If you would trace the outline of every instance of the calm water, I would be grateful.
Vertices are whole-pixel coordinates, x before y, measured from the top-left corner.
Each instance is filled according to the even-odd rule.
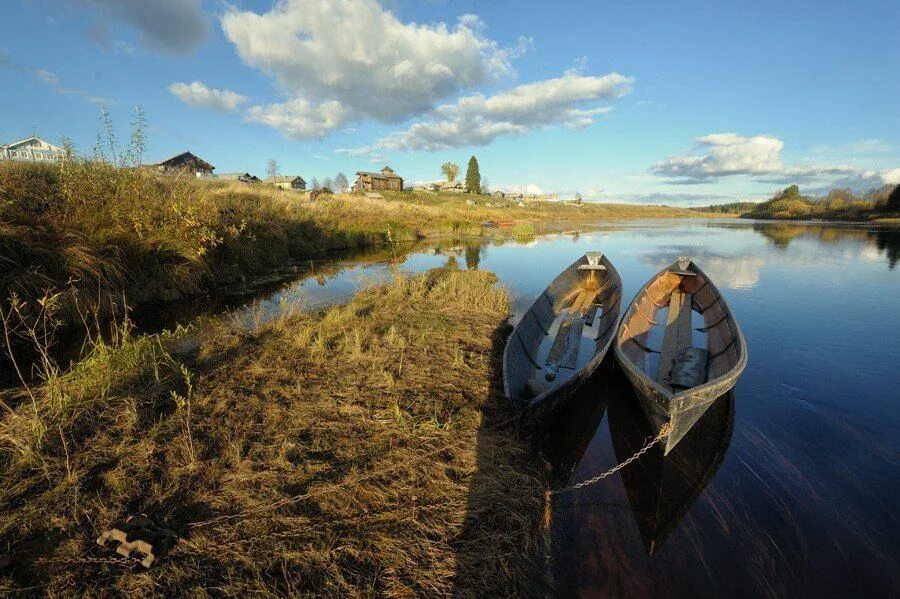
[[[665,221],[625,222],[594,233],[543,236],[529,243],[497,242],[415,250],[401,258],[400,268],[411,273],[455,261],[459,266],[491,270],[511,289],[516,318],[556,274],[587,250],[607,253],[622,276],[627,302],[651,275],[680,255],[690,255],[717,283],[743,328],[749,347],[749,363],[733,394],[721,399],[668,459],[653,451],[619,475],[564,497],[554,504],[550,536],[553,574],[561,596],[897,596],[900,591],[897,507],[900,493],[900,289],[900,233],[863,227],[716,221]],[[623,376],[608,363],[543,443],[559,485],[591,477],[627,458],[649,433]],[[237,320],[249,324],[267,319],[297,299],[310,310],[348,299],[362,284],[389,277],[388,255],[318,265],[306,276],[235,311]]]

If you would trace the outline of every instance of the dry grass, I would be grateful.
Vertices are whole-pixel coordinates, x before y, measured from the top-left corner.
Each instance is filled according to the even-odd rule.
[[[304,594],[327,596],[521,596],[534,592],[536,557],[542,554],[541,525],[545,471],[526,445],[517,439],[499,389],[501,327],[508,310],[508,297],[485,272],[441,270],[371,288],[346,305],[312,315],[294,315],[256,330],[237,330],[220,324],[189,351],[180,334],[124,339],[115,347],[101,345],[76,368],[36,389],[34,401],[6,397],[17,408],[3,419],[0,434],[0,553],[10,552],[13,565],[0,571],[0,593],[29,588],[35,594],[242,596]],[[88,560],[105,554],[93,542],[101,531],[138,512],[176,531],[181,539],[166,559],[149,571]]]
[[[697,212],[660,207],[612,205],[567,205],[536,202],[521,208],[512,202],[489,208],[485,204],[500,202],[483,196],[474,197],[475,206],[466,204],[471,195],[385,192],[385,199],[370,199],[360,194],[325,196],[313,203],[306,195],[259,185],[202,181],[189,176],[162,177],[149,170],[116,168],[104,162],[75,159],[56,165],[0,161],[0,297],[0,306],[14,294],[33,301],[52,291],[63,293],[61,304],[70,321],[78,322],[78,310],[90,305],[108,314],[110,298],[125,299],[129,305],[187,298],[281,268],[317,254],[338,249],[355,249],[432,237],[456,237],[481,233],[481,221],[512,218],[520,230],[540,230],[569,223],[584,226],[613,218],[673,216],[697,216]]]

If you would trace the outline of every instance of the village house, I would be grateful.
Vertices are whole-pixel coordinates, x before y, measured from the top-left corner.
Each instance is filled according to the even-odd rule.
[[[403,191],[403,179],[399,176],[389,167],[385,166],[379,173],[367,172],[356,172],[357,180],[353,187],[353,191],[369,191],[390,190]]]
[[[236,181],[246,183],[253,183],[260,182],[259,178],[248,173],[221,173],[219,174],[211,175],[210,178],[214,180],[227,181]]]
[[[6,145],[0,146],[0,159],[6,159],[24,161],[41,162],[46,161],[48,162],[59,161],[65,158],[66,153],[64,149],[49,143],[35,136],[34,136]]]
[[[159,172],[171,174],[192,173],[199,178],[210,177],[215,167],[188,151],[172,157],[154,165]]]
[[[286,190],[294,190],[301,191],[306,189],[306,181],[298,175],[277,175],[279,176],[269,177],[263,180],[263,184],[271,185]]]

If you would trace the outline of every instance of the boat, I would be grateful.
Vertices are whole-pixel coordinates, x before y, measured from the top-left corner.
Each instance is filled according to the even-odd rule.
[[[525,431],[532,431],[547,423],[554,413],[569,401],[582,383],[597,369],[610,347],[618,322],[621,300],[621,278],[609,259],[600,252],[589,252],[574,262],[557,276],[532,304],[515,326],[507,341],[503,356],[503,385],[507,400],[521,414],[521,422]]]
[[[652,556],[657,553],[701,495],[720,467],[728,450],[732,436],[734,415],[734,396],[732,391],[714,401],[672,452],[666,456],[657,451],[646,452],[621,472],[621,478],[641,539],[648,554]],[[645,445],[647,438],[655,435],[655,431],[650,431],[642,412],[634,403],[632,393],[623,393],[610,400],[608,409],[610,434],[615,455],[619,463],[629,459]]]
[[[666,423],[670,428],[665,440],[664,454],[668,454],[715,400],[733,388],[747,363],[747,346],[742,332],[724,298],[708,276],[688,257],[680,257],[675,263],[659,272],[640,289],[622,317],[615,345],[616,358],[636,391],[646,417],[655,431],[660,431]]]

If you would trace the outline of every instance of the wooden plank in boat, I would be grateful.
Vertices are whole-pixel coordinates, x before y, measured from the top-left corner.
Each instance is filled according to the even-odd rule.
[[[669,374],[676,356],[684,349],[690,346],[692,341],[691,324],[691,295],[676,289],[672,293],[669,305],[667,322],[661,350],[659,370],[657,376],[657,381],[668,387]]]
[[[600,305],[596,303],[591,305],[585,317],[585,325],[589,327],[593,326],[594,321]]]
[[[582,336],[584,322],[583,318],[574,320],[565,320],[560,326],[546,361],[547,365],[553,367],[574,369],[576,365],[578,354],[578,350]]]
[[[571,311],[573,314],[578,313],[582,313],[586,311],[594,301],[598,295],[600,290],[599,288],[595,289],[587,289],[582,291],[578,296],[572,306]]]

